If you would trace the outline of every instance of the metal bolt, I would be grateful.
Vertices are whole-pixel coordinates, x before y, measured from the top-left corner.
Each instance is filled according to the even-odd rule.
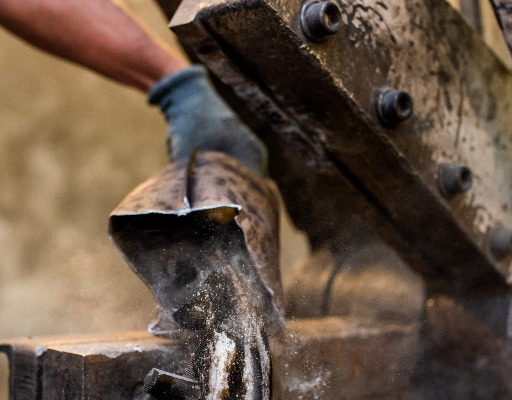
[[[331,1],[309,1],[304,4],[301,11],[301,26],[304,34],[311,42],[320,42],[326,39],[326,37],[334,34],[339,31],[341,24],[341,11],[338,5]]]
[[[472,186],[473,179],[471,170],[467,167],[443,163],[438,166],[438,184],[440,192],[445,198],[449,199],[457,195],[468,191]]]
[[[407,92],[391,89],[380,90],[377,98],[376,109],[377,114],[382,124],[391,127],[409,119],[413,113],[413,101],[411,97]]]
[[[499,227],[491,231],[490,238],[490,249],[493,256],[498,260],[505,258],[507,256],[512,254],[512,230],[503,227]]]

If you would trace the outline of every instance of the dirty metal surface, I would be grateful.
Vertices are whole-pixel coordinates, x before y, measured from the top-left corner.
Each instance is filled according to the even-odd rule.
[[[228,393],[224,397],[234,398],[246,393],[248,397],[269,398],[280,399],[278,386],[280,370],[276,361],[283,349],[284,314],[279,264],[279,197],[274,183],[222,153],[197,151],[188,158],[173,163],[129,194],[111,215],[109,231],[115,243],[134,270],[148,286],[158,303],[158,320],[150,326],[150,331],[160,336],[180,331],[184,337],[199,337],[201,341],[191,363],[192,376],[198,383],[202,398],[219,398],[219,393]],[[210,376],[225,377],[213,380]]]
[[[179,371],[185,371],[187,361],[193,349],[182,340],[160,339],[145,332],[123,332],[118,334],[114,334],[3,340],[0,344],[0,351],[8,354],[10,374],[9,378],[10,400],[97,399],[121,400],[146,398],[142,388],[144,377],[152,367],[172,367]]]
[[[172,164],[133,191],[113,212],[110,219],[109,231],[116,244],[134,270],[148,286],[158,303],[158,320],[150,326],[150,331],[160,336],[180,331],[184,337],[199,337],[201,341],[191,363],[193,378],[198,380],[202,398],[219,398],[219,393],[229,393],[225,397],[239,397],[242,393],[268,400],[272,389],[274,399],[280,399],[278,384],[270,385],[274,374],[276,384],[280,373],[276,360],[282,351],[284,328],[284,314],[279,264],[279,197],[274,183],[222,153],[196,151],[192,156]],[[242,379],[239,371],[244,371],[251,379]],[[226,377],[211,381],[211,376]]]
[[[497,225],[512,226],[511,133],[512,105],[507,96],[512,90],[512,76],[456,12],[442,0],[381,2],[377,1],[338,1],[342,17],[341,31],[319,44],[306,40],[300,26],[301,1],[293,0],[272,1],[256,0],[198,2],[183,0],[170,24],[180,38],[214,74],[237,94],[271,131],[265,138],[280,167],[272,169],[294,221],[312,237],[322,241],[345,222],[344,206],[351,207],[399,250],[403,257],[427,277],[437,277],[450,282],[450,290],[466,290],[475,285],[487,283],[503,287],[509,273],[510,258],[497,262],[488,251],[488,233]],[[384,127],[379,123],[374,104],[377,92],[386,86],[409,92],[414,102],[414,114],[411,119],[393,128]],[[447,200],[439,192],[436,179],[439,163],[449,163],[471,167],[474,187],[468,192]],[[300,199],[311,195],[315,201]]]
[[[416,363],[420,355],[418,343],[420,333],[418,326],[368,325],[363,321],[333,318],[289,321],[287,324],[285,360],[285,399],[410,399]],[[20,339],[0,343],[0,351],[7,352],[10,361],[11,375],[11,400],[51,400],[64,398],[70,400],[128,400],[149,400],[149,396],[142,391],[142,383],[146,374],[154,367],[166,370],[172,369],[183,373],[193,351],[190,345],[178,340],[157,338],[145,332],[131,332],[118,335],[109,335],[74,338],[46,338]],[[384,353],[383,348],[390,349]]]

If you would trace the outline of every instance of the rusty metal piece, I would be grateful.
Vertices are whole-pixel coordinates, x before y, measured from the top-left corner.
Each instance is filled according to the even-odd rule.
[[[336,34],[339,30],[341,26],[341,12],[337,4],[328,0],[327,1],[309,0],[303,6],[301,12],[301,26],[304,34],[311,42],[322,42],[329,36]]]
[[[144,391],[158,400],[162,400],[178,398],[184,400],[194,400],[199,398],[200,394],[200,390],[198,382],[196,380],[164,371],[154,367],[144,380]]]
[[[494,257],[498,259],[502,259],[512,254],[512,230],[503,227],[499,227],[490,232],[490,249]]]
[[[382,124],[389,127],[392,127],[409,119],[413,113],[413,101],[411,97],[407,92],[391,89],[385,89],[378,92],[376,104],[376,112]]]
[[[512,104],[507,97],[512,90],[512,75],[445,0],[418,1],[396,0],[389,4],[378,0],[338,0],[342,16],[342,32],[321,45],[311,44],[304,36],[299,20],[303,4],[300,0],[235,0],[228,2],[184,0],[171,22],[171,28],[220,81],[231,87],[252,112],[253,120],[265,121],[266,125],[253,123],[270,146],[271,174],[277,181],[294,222],[308,233],[315,249],[326,247],[333,250],[338,264],[353,243],[342,241],[355,231],[360,235],[365,221],[400,252],[400,256],[421,273],[432,299],[442,295],[458,306],[437,308],[424,325],[426,341],[419,343],[425,357],[417,377],[427,398],[510,398],[512,390],[506,378],[511,373],[509,351],[510,334],[506,337],[510,311],[510,270],[507,258],[498,262],[488,251],[487,234],[496,220],[512,226],[512,131]],[[375,88],[398,87],[415,99],[414,119],[395,127],[397,134],[389,136],[381,125],[375,105]],[[449,203],[440,198],[437,177],[439,163],[470,165],[476,177],[471,196],[462,196]],[[476,320],[479,335],[469,337]],[[401,398],[389,393],[380,398]],[[318,398],[341,398],[333,394]],[[329,347],[323,354],[332,354]]]
[[[201,287],[201,283],[215,270],[226,267],[221,243],[215,239],[226,238],[239,248],[233,249],[242,253],[245,247],[254,264],[263,289],[270,301],[267,305],[269,329],[280,331],[283,325],[282,307],[282,294],[277,247],[278,223],[278,195],[273,184],[229,157],[220,153],[199,153],[196,160],[183,160],[171,165],[137,188],[112,212],[109,222],[110,235],[133,269],[150,288],[159,306],[159,318],[150,328],[154,334],[167,334],[177,327],[172,315],[191,300]]]
[[[109,231],[115,243],[134,270],[149,287],[158,303],[158,319],[150,327],[151,333],[164,335],[179,331],[202,337],[204,352],[197,350],[193,360],[201,391],[201,399],[224,392],[235,398],[243,393],[260,393],[259,398],[269,400],[273,370],[277,381],[278,368],[272,368],[272,364],[281,350],[284,327],[284,316],[278,254],[278,195],[273,183],[223,153],[195,153],[187,160],[177,162],[134,190],[111,214]],[[224,378],[212,380],[212,376]]]
[[[445,198],[450,199],[455,196],[466,192],[471,189],[473,182],[473,177],[471,169],[467,167],[443,163],[439,165],[437,174],[439,189],[441,193]]]
[[[278,353],[271,354],[268,338],[265,329],[266,310],[261,304],[264,294],[250,286],[257,284],[254,279],[238,275],[234,269],[227,265],[227,274],[217,270],[207,278],[203,285],[204,289],[197,293],[191,301],[174,313],[174,318],[183,328],[201,331],[202,339],[191,361],[189,370],[190,375],[196,379],[200,388],[200,398],[218,398],[222,392],[226,398],[238,398],[245,394],[249,397],[265,400],[281,398],[276,393],[278,374],[272,376],[272,372],[278,372],[276,360]]]

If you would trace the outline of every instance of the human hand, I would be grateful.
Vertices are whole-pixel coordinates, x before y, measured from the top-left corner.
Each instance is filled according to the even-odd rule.
[[[165,116],[169,125],[168,149],[171,160],[175,161],[189,156],[197,146],[205,151],[217,151],[222,152],[265,175],[267,166],[267,152],[264,145],[235,114],[218,94],[214,90],[204,67],[199,65],[195,65],[187,69],[167,77],[158,82],[150,91],[148,96],[150,104],[158,104]]]

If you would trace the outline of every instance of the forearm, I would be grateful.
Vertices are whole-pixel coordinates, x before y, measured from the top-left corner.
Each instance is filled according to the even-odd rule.
[[[35,45],[54,54],[85,66],[106,76],[144,91],[148,90],[155,83],[165,76],[183,69],[189,65],[183,56],[170,48],[143,28],[119,1],[103,0],[0,0],[0,23],[14,33]]]

